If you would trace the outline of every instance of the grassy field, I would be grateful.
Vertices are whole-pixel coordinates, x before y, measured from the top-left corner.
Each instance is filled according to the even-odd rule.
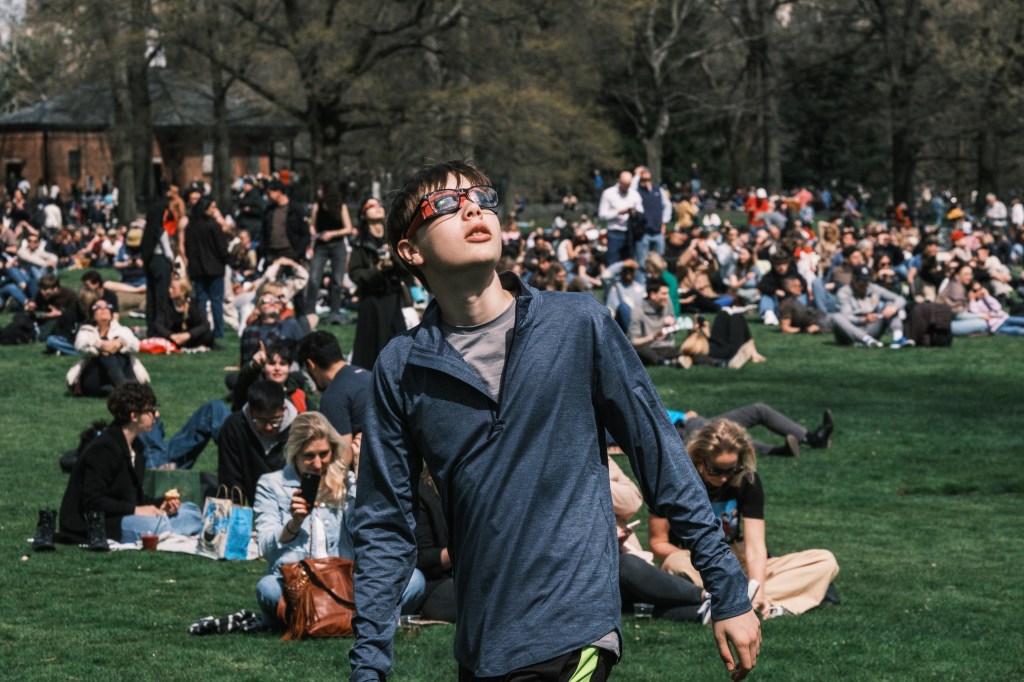
[[[738,372],[708,368],[652,371],[666,406],[712,415],[748,402],[765,401],[813,427],[826,406],[834,411],[838,427],[831,451],[807,451],[800,460],[765,459],[760,468],[768,494],[768,547],[776,554],[811,547],[830,548],[839,560],[842,605],[766,623],[763,656],[752,679],[793,680],[1019,679],[1024,677],[1024,618],[1020,615],[1024,481],[1024,344],[1008,337],[959,340],[950,349],[877,350],[843,349],[822,338],[788,338],[756,325],[756,340],[769,361]],[[64,545],[51,554],[33,554],[28,546],[39,507],[57,507],[67,480],[57,467],[58,454],[75,443],[77,432],[93,419],[106,416],[102,400],[67,398],[62,380],[73,359],[41,355],[41,346],[0,348],[0,424],[0,679],[22,680],[211,680],[338,679],[347,673],[347,641],[280,642],[272,635],[188,636],[187,625],[199,617],[255,608],[254,585],[266,568],[262,562],[227,563],[174,554],[127,552],[97,555]],[[726,679],[706,627],[653,621],[640,626],[624,616],[624,658],[614,677],[623,680]],[[223,366],[236,362],[237,341],[229,337],[224,353],[144,358],[171,433],[205,400],[223,393]],[[454,680],[450,627],[425,628],[419,639],[398,641],[394,680]],[[215,451],[209,448],[199,461],[202,469],[215,470]],[[348,348],[352,327],[338,331]]]

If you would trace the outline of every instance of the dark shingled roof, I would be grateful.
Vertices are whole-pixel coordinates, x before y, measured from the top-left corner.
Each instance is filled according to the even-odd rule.
[[[93,84],[60,94],[31,106],[0,117],[0,132],[52,130],[105,130],[111,128],[114,120],[112,96],[108,87]],[[161,69],[151,69],[149,85],[154,129],[167,129],[205,127],[213,123],[212,89],[203,83],[179,77]],[[289,116],[275,111],[270,105],[230,94],[227,99],[228,125],[232,130],[259,133],[295,134],[300,128],[299,124]]]

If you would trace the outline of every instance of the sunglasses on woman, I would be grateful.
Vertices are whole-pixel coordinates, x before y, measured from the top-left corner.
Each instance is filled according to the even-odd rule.
[[[742,466],[739,465],[728,468],[718,468],[710,466],[705,466],[705,471],[708,476],[714,478],[725,476],[731,478],[738,474],[743,470]]]
[[[403,235],[403,239],[407,239],[425,222],[444,215],[452,214],[458,211],[466,201],[473,201],[481,208],[493,211],[499,204],[499,195],[495,188],[487,186],[475,186],[463,189],[442,189],[426,194],[421,198],[415,216]]]

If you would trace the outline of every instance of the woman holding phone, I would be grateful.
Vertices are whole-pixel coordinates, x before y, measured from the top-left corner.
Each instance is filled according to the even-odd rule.
[[[261,476],[257,484],[254,505],[255,525],[260,553],[268,561],[268,574],[257,583],[257,598],[266,626],[280,627],[284,625],[277,617],[277,609],[284,587],[280,566],[307,558],[339,557],[353,559],[354,553],[350,523],[355,494],[348,487],[348,468],[342,455],[343,440],[323,415],[317,412],[307,412],[297,416],[292,423],[285,449],[286,464],[283,469]],[[412,578],[406,590],[406,601],[417,598],[423,591],[423,578],[421,574]]]

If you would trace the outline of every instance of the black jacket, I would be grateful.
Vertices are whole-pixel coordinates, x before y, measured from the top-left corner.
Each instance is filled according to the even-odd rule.
[[[134,514],[136,505],[159,505],[161,501],[144,495],[142,485],[146,463],[143,446],[137,438],[134,442],[135,462],[132,466],[127,440],[118,425],[112,425],[85,448],[71,473],[60,509],[60,530],[67,540],[74,542],[86,540],[87,529],[83,514],[89,511],[105,512],[107,537],[120,541],[122,517]]]
[[[310,242],[310,234],[303,209],[296,201],[290,200],[287,206],[285,225],[287,237],[293,251],[292,258],[298,262],[304,261],[307,248]],[[266,209],[263,215],[262,236],[260,247],[260,256],[266,257],[266,250],[270,242],[272,218],[277,205],[271,204]]]
[[[221,427],[218,445],[218,485],[226,485],[229,489],[236,486],[241,489],[248,505],[252,504],[259,478],[264,474],[282,469],[285,465],[284,448],[288,438],[289,427],[283,427],[270,448],[265,450],[262,442],[248,420],[244,411],[240,410],[231,414]]]
[[[170,340],[171,334],[184,331],[190,333],[191,339],[185,346],[191,346],[210,343],[212,339],[205,338],[212,332],[208,317],[200,310],[197,298],[190,298],[187,311],[181,312],[176,310],[172,302],[168,301],[164,302],[154,319],[150,336],[157,336]]]
[[[191,279],[223,276],[225,272],[225,266],[229,258],[227,235],[216,221],[207,216],[203,216],[197,220],[190,219],[185,235],[185,249],[188,262],[188,274]]]

